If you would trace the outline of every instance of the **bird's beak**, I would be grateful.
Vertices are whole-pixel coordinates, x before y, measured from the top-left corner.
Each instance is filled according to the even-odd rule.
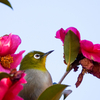
[[[51,50],[51,51],[45,53],[43,56],[47,56],[55,50]]]

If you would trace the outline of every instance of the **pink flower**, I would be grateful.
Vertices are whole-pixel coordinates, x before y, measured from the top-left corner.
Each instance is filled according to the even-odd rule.
[[[87,58],[94,61],[99,62],[100,62],[100,44],[94,44],[90,41],[86,40],[82,40],[80,43],[80,46],[82,54]]]
[[[22,55],[25,51],[24,50],[18,53],[19,54],[14,54],[18,47],[21,43],[21,40],[19,36],[18,35],[8,34],[10,35],[6,35],[2,37],[0,37],[0,71],[9,73],[11,69],[16,68],[20,63],[22,59]]]
[[[7,35],[6,35],[2,37],[0,37],[0,56],[4,56],[8,54],[14,54],[18,47],[21,43],[21,40],[19,36],[18,35],[14,35],[11,34]]]
[[[86,74],[87,72],[95,76],[100,79],[100,44],[94,44],[90,41],[86,40],[82,40],[81,42],[80,40],[80,47],[82,55],[86,58],[81,59],[79,62],[82,66],[82,70],[83,69],[81,73],[81,75],[80,73],[78,79],[76,83],[76,87],[77,87],[81,84],[83,77],[84,73],[83,75],[84,71]]]
[[[0,100],[23,100],[21,97],[17,96],[19,92],[23,89],[23,86],[20,84],[25,83],[26,83],[26,80],[24,78],[25,74],[23,73],[20,79],[15,82],[11,81],[10,78],[5,78],[1,79],[0,84]]]
[[[56,32],[56,36],[55,37],[59,39],[62,39],[60,40],[64,43],[65,36],[69,30],[73,31],[77,36],[79,39],[80,41],[80,35],[79,31],[75,28],[74,27],[70,27],[65,30],[62,28]]]

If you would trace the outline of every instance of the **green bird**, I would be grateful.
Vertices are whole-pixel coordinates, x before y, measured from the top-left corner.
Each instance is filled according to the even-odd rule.
[[[52,85],[52,80],[51,76],[45,66],[46,59],[49,54],[53,52],[53,51],[54,50],[50,51],[46,53],[45,53],[38,51],[34,51],[30,52],[23,58],[21,63],[20,66],[20,70],[25,70],[25,72],[27,75],[26,74],[25,78],[27,82],[27,84],[24,84],[24,88],[23,89],[19,94],[19,96],[20,96],[25,100],[37,100],[41,93],[47,88]]]

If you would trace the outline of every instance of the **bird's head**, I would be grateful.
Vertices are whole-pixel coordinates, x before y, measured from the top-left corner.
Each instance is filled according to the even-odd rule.
[[[46,70],[45,66],[46,58],[49,54],[53,52],[53,51],[54,50],[50,51],[46,53],[45,53],[38,51],[34,51],[30,52],[26,55],[25,56],[22,60],[20,66],[20,70],[34,69],[42,70],[45,71]]]

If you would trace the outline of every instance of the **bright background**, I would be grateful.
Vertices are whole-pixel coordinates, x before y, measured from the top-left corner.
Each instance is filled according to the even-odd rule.
[[[62,42],[59,40],[55,38],[56,31],[60,29],[60,28],[64,28],[65,29],[71,26],[76,27],[79,31],[81,35],[81,39],[86,39],[91,41],[94,43],[100,43],[100,30],[99,32],[100,26],[100,1],[98,0],[9,0],[12,5],[14,10],[12,10],[7,6],[3,5],[5,4],[0,4],[0,35],[3,36],[3,35],[11,33],[16,34],[20,36],[22,40],[22,42],[18,49],[16,53],[17,53],[22,50],[26,50],[26,51],[23,56],[29,52],[33,50],[37,50],[45,52],[52,50],[56,50],[53,53],[48,56],[46,64],[47,68],[51,74],[54,82],[58,82],[62,76],[66,69],[66,65],[63,62],[63,49]],[[76,72],[71,71],[68,76],[67,76],[63,82],[63,84],[67,84],[72,86],[68,88],[73,90],[73,91],[68,97],[66,100],[99,100],[100,96],[100,79],[97,78],[92,75],[88,74],[85,75],[83,80],[81,84],[78,88],[74,87],[77,80],[78,75],[81,71],[81,66],[80,66],[79,70],[80,71]]]

